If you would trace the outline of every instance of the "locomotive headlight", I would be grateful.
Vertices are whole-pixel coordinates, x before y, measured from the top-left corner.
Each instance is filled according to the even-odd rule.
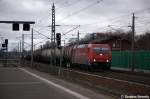
[[[101,56],[104,54],[99,54]]]
[[[106,60],[106,62],[109,62],[109,60]]]
[[[92,60],[95,62],[96,62],[96,59]]]

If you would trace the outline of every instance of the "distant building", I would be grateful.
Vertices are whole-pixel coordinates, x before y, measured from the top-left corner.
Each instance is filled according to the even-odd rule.
[[[102,39],[103,38],[99,39],[100,38],[95,39],[92,41],[90,42],[95,43],[104,43],[102,44],[106,43],[110,45],[112,50],[114,51],[118,51],[131,50],[131,41],[127,39],[118,37],[119,36],[109,36],[111,37],[106,37]]]

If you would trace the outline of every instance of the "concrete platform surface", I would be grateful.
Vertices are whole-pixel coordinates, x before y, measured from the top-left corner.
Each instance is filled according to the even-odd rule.
[[[111,96],[109,96],[99,93],[97,93],[93,91],[82,87],[76,84],[70,83],[66,81],[56,78],[45,73],[40,72],[29,68],[22,68],[4,67],[0,67],[0,99],[115,99]]]

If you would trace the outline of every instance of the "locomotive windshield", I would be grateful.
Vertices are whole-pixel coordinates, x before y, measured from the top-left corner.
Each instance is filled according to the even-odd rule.
[[[98,54],[103,53],[109,53],[110,49],[108,48],[103,48],[95,47],[94,49],[93,47],[93,51]]]

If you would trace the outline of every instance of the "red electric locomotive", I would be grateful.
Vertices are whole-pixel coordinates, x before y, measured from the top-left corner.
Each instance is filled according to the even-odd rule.
[[[65,49],[65,53],[63,53],[67,56],[65,56],[66,58],[64,59],[67,59],[67,63],[72,64],[78,64],[86,66],[85,69],[88,65],[89,68],[99,68],[110,69],[112,56],[111,55],[111,49],[109,45],[107,44],[80,44],[82,45],[77,45],[71,46]]]

